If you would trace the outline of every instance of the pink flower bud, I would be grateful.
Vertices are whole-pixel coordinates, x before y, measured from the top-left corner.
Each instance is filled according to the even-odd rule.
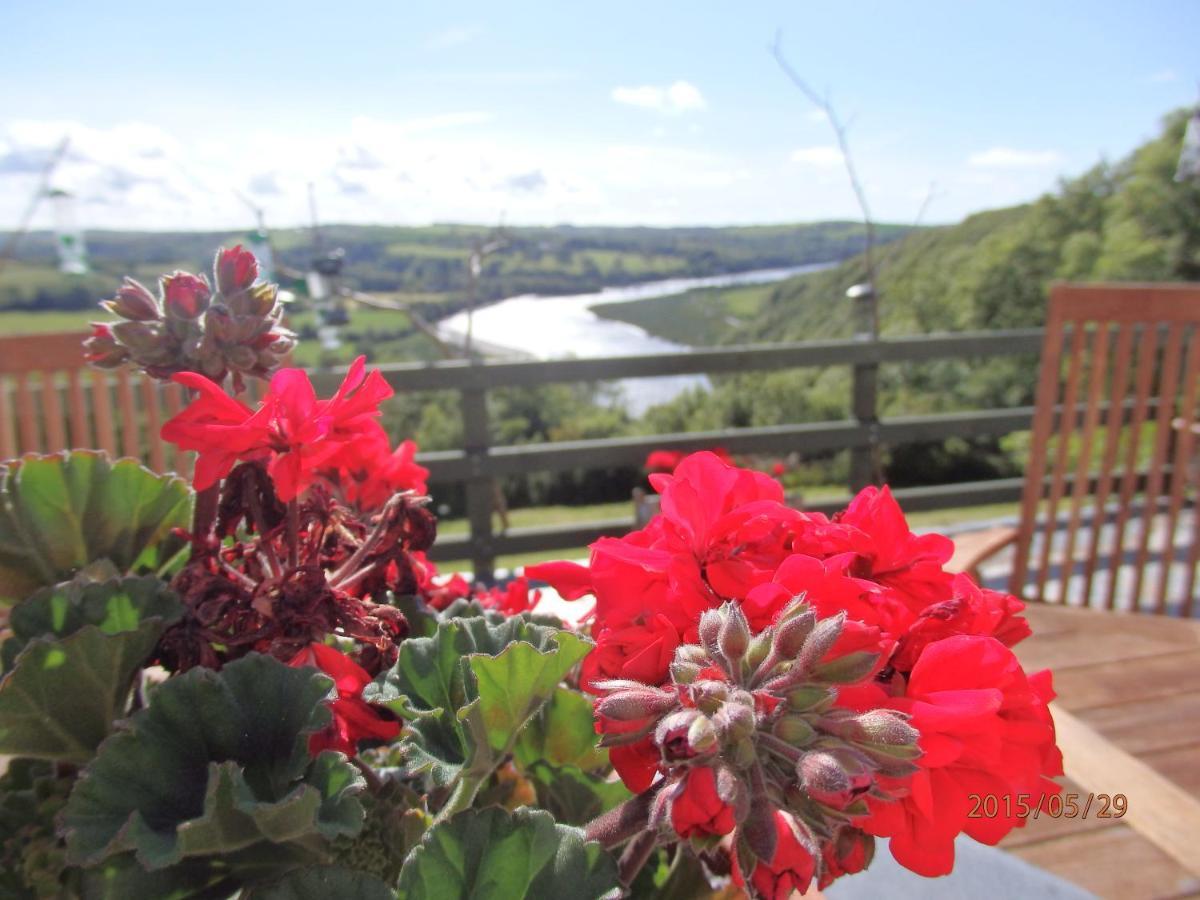
[[[163,338],[161,331],[152,325],[143,322],[126,321],[116,323],[111,326],[111,333],[119,343],[125,346],[135,355],[152,351],[158,348]]]
[[[670,710],[679,702],[673,693],[644,686],[619,691],[603,698],[596,704],[596,713],[601,716],[618,721],[634,721],[640,719],[655,717]]]
[[[807,609],[795,617],[786,620],[776,626],[774,641],[774,649],[776,657],[780,660],[785,661],[793,660],[800,652],[816,623],[816,613],[811,609]]]
[[[240,244],[231,248],[223,248],[217,252],[214,267],[218,289],[223,295],[231,296],[249,288],[258,277],[258,264],[253,254],[244,249]]]
[[[745,655],[750,643],[750,630],[746,619],[740,608],[733,604],[725,604],[720,611],[723,619],[718,636],[718,645],[722,654],[731,665],[737,666]]]
[[[93,323],[93,334],[83,342],[85,358],[88,362],[102,368],[114,368],[124,363],[129,357],[129,351],[118,344],[114,337],[110,326],[103,323]]]
[[[715,654],[718,649],[718,642],[723,622],[720,612],[714,609],[705,611],[702,615],[698,627],[698,632],[701,643],[708,652]]]
[[[162,291],[164,299],[164,309],[169,316],[184,319],[193,319],[199,317],[208,308],[211,294],[207,281],[203,278],[183,272],[176,272],[162,280]]]
[[[804,755],[797,765],[797,776],[808,795],[818,802],[837,809],[844,809],[869,790],[873,782],[873,775],[869,765],[863,765],[854,757],[846,753],[833,753],[822,751],[814,751]]]
[[[840,612],[833,616],[820,620],[806,640],[797,660],[797,667],[803,671],[808,671],[819,662],[831,649],[841,635],[846,617],[845,612]]]
[[[102,306],[114,314],[131,321],[151,321],[159,318],[160,311],[153,295],[142,285],[134,279],[126,278],[113,299],[102,302]]]

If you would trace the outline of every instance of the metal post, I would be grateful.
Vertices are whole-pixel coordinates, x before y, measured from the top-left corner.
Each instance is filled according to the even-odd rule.
[[[471,388],[461,392],[461,410],[463,425],[464,449],[471,463],[472,473],[465,481],[467,513],[470,531],[472,567],[477,584],[490,584],[494,579],[495,558],[492,543],[493,487],[491,477],[482,474],[482,465],[489,452],[490,432],[485,389]]]
[[[853,367],[852,398],[852,414],[857,421],[870,429],[869,445],[851,449],[849,487],[852,493],[856,493],[866,486],[877,482],[881,475],[880,449],[878,439],[878,362],[871,361],[857,364]],[[878,326],[876,296],[873,286],[867,283],[855,285],[847,291],[847,296],[854,305],[855,339],[873,343],[878,342]]]

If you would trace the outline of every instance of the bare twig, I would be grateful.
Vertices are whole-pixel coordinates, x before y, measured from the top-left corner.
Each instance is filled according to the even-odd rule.
[[[377,309],[402,312],[408,316],[414,327],[431,339],[445,358],[454,358],[460,355],[456,348],[444,340],[434,325],[427,320],[409,304],[398,301],[386,300],[376,296],[352,290],[344,290],[342,296],[357,303]]]
[[[860,209],[866,232],[866,245],[864,253],[868,283],[874,285],[876,274],[874,257],[875,235],[875,225],[870,210],[864,186],[858,174],[850,148],[848,138],[849,123],[843,121],[829,98],[818,93],[787,60],[783,53],[781,32],[777,32],[770,50],[776,62],[788,78],[805,96],[815,106],[824,113],[834,132],[845,169]],[[875,333],[878,333],[878,315],[876,311]]]

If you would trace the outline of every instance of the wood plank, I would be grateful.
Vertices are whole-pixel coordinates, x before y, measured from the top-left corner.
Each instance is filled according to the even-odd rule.
[[[1050,668],[1057,672],[1064,672],[1074,668],[1111,665],[1119,662],[1157,656],[1161,654],[1175,652],[1187,646],[1160,636],[1135,631],[1124,633],[1109,630],[1062,632],[1052,635],[1041,635],[1035,630],[1034,635],[1014,648],[1023,666],[1030,670]]]
[[[139,437],[135,403],[131,376],[128,368],[124,367],[117,370],[117,396],[121,425],[121,438],[122,454],[129,457],[140,458],[141,443]]]
[[[0,374],[17,374],[34,371],[61,371],[87,368],[81,343],[89,336],[84,332],[67,332],[10,337],[0,340]]]
[[[1053,873],[1090,891],[1099,897],[1126,900],[1133,898],[1173,898],[1197,888],[1196,878],[1190,872],[1131,828],[1120,826],[1084,832],[1061,839],[1014,848],[1011,852],[1023,860]]]
[[[1128,798],[1128,809],[1121,821],[1145,837],[1194,876],[1200,878],[1200,855],[1196,851],[1195,841],[1200,834],[1200,802],[1146,763],[1125,752],[1104,738],[1084,722],[1056,704],[1051,704],[1059,747],[1063,751],[1065,774],[1087,791],[1107,794],[1122,793]]]
[[[112,404],[108,379],[108,371],[93,369],[91,373],[93,408],[95,419],[96,444],[112,456],[116,456],[116,444],[114,424],[112,414]]]
[[[81,370],[73,369],[67,372],[68,384],[68,403],[72,446],[85,448],[93,446],[90,434],[88,413],[81,375]]]
[[[1189,745],[1175,747],[1141,754],[1141,759],[1162,776],[1169,779],[1194,797],[1200,799],[1200,740],[1196,740]],[[1192,836],[1195,841],[1200,841],[1200,830],[1192,832]],[[1193,728],[1200,719],[1193,718]]]
[[[160,436],[161,418],[158,382],[143,374],[140,378],[143,410],[146,416],[146,443],[148,444],[150,468],[159,473],[166,472],[164,443]]]
[[[1054,685],[1063,705],[1076,713],[1092,708],[1160,698],[1196,689],[1200,663],[1200,651],[1179,650],[1157,656],[1128,661],[1118,666],[1102,664],[1059,670],[1054,680]]]
[[[17,443],[13,418],[12,402],[10,398],[10,385],[7,379],[0,378],[0,460],[11,459],[17,455]]]
[[[41,417],[46,441],[45,448],[49,453],[68,448],[62,404],[60,398],[56,375],[54,371],[42,371],[41,376],[41,388],[42,402]]]
[[[1200,744],[1200,689],[1152,700],[1080,711],[1076,714],[1091,727],[1128,752],[1153,764],[1146,753]],[[1200,773],[1200,751],[1197,752],[1195,769]]]
[[[42,449],[32,393],[27,373],[17,373],[15,380],[15,396],[19,430],[20,444],[19,448],[21,453],[36,452]]]

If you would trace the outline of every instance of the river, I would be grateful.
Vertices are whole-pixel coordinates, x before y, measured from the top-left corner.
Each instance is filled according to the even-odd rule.
[[[693,289],[769,283],[832,265],[828,263],[796,267],[768,269],[705,277],[677,278],[607,288],[589,294],[548,296],[520,295],[475,310],[472,332],[474,345],[489,354],[537,359],[687,352],[690,347],[651,335],[639,326],[599,317],[591,309],[597,305],[634,300],[645,300],[681,294]],[[638,416],[654,404],[668,401],[689,388],[708,385],[705,375],[625,379],[619,382],[623,401],[631,413]],[[461,345],[467,331],[467,314],[463,311],[437,323],[438,330],[445,339]]]

